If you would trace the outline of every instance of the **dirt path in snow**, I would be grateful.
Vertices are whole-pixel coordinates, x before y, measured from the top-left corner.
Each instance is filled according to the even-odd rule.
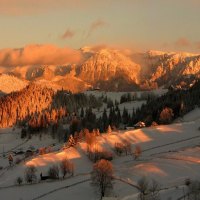
[[[65,189],[78,185],[89,181],[91,180],[89,177],[88,179],[74,183],[70,185],[65,186],[57,188],[48,192],[38,196],[38,197],[31,199],[33,200],[37,200],[49,195],[55,192]]]
[[[0,155],[6,154],[4,155],[6,155],[12,151],[15,150],[23,145],[29,141],[29,139],[26,139],[25,141],[10,149],[5,152],[0,153]]]
[[[169,143],[162,145],[160,145],[146,149],[143,150],[142,153],[145,152],[156,149],[168,146],[175,144],[181,143],[184,142],[195,139],[200,138],[200,135],[196,135],[198,136],[189,137],[191,138],[184,139]],[[154,155],[156,154],[151,154]]]

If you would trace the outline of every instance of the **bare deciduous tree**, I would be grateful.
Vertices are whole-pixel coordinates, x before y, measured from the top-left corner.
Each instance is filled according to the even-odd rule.
[[[200,182],[198,181],[192,181],[190,185],[188,187],[188,200],[199,200],[200,198]]]
[[[141,200],[145,200],[145,197],[148,193],[149,182],[148,181],[146,178],[147,177],[141,177],[143,178],[139,179],[137,184],[138,184],[140,190],[139,199]]]
[[[148,181],[146,177],[142,177],[142,178],[138,180],[138,187],[139,185],[140,192],[139,197],[138,195],[139,200],[160,200],[159,192],[160,188],[160,186],[157,181],[153,180],[150,182]]]
[[[150,186],[149,187],[149,191],[148,200],[160,200],[159,189],[160,191],[160,186],[158,182],[154,180],[152,180]]]
[[[74,171],[74,164],[70,161],[68,159],[64,159],[60,164],[61,173],[62,173],[64,179],[67,174],[71,174],[73,177]]]
[[[59,179],[59,169],[57,165],[54,165],[50,167],[48,171],[48,174],[51,179]]]
[[[95,134],[87,132],[85,136],[85,138],[87,146],[87,150],[88,152],[92,150],[91,149],[93,148],[93,146],[96,142],[96,138]]]
[[[101,195],[101,199],[105,196],[105,192],[110,188],[112,188],[113,169],[111,162],[101,159],[103,160],[100,160],[96,163],[94,164],[93,169],[92,176],[92,180],[93,184],[95,184],[99,189]]]
[[[133,152],[134,158],[135,160],[139,158],[142,152],[141,147],[138,145],[136,145],[135,147],[134,154]]]
[[[124,144],[124,148],[126,155],[131,154],[132,150],[131,143],[129,141],[125,141]]]

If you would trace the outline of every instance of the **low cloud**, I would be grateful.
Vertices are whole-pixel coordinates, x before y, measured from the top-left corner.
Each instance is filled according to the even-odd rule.
[[[190,43],[189,39],[185,38],[180,38],[175,42],[175,46],[180,47],[187,47],[191,46],[191,41]]]
[[[184,37],[180,38],[174,43],[174,46],[178,49],[186,49],[192,51],[196,51],[198,50],[199,52],[200,48],[200,41],[193,41]]]
[[[62,40],[67,39],[74,37],[75,35],[75,31],[68,29],[61,35],[61,39],[64,39]]]
[[[0,66],[5,67],[25,66],[26,65],[59,65],[71,63],[78,63],[81,61],[82,57],[80,51],[75,50],[68,48],[60,48],[56,46],[52,45],[28,45],[24,47],[16,49],[1,49],[0,52]]]
[[[196,42],[196,44],[195,45],[198,50],[200,50],[200,42]]]

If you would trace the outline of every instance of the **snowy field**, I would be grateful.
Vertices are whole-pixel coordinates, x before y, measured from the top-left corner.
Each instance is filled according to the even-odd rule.
[[[127,110],[130,115],[132,115],[133,111],[133,107],[136,111],[136,109],[141,107],[144,104],[146,104],[146,101],[144,100],[142,101],[135,101],[125,102],[121,104],[118,105],[119,111],[120,109],[120,113],[122,116],[124,108]],[[93,109],[93,113],[95,114],[97,118],[101,117],[103,114],[105,108],[107,115],[108,116],[110,112],[110,110],[111,109],[107,108],[107,104],[103,103],[103,104],[100,109]]]
[[[133,107],[136,111],[136,109],[141,107],[144,104],[146,104],[146,99],[145,101],[143,97],[142,99],[142,95],[146,96],[151,95],[160,96],[165,94],[169,90],[160,88],[159,89],[148,91],[127,92],[114,92],[96,91],[85,91],[85,94],[88,95],[93,95],[98,98],[103,96],[106,97],[106,95],[108,99],[111,99],[115,104],[115,100],[116,101],[120,103],[120,100],[122,96],[128,94],[128,93],[132,95],[130,96],[135,96],[136,98],[136,100],[122,103],[118,105],[121,115],[122,115],[124,108],[127,110],[130,115],[132,115],[133,109]],[[104,104],[98,109],[93,109],[93,111],[96,115],[97,118],[101,117],[103,113],[104,109],[106,109],[108,116],[110,109],[108,108],[106,103],[102,103]]]
[[[121,200],[136,200],[138,196],[138,190],[135,186],[138,180],[144,176],[149,180],[154,179],[159,183],[161,188],[160,195],[162,200],[166,200],[170,199],[175,200],[182,196],[184,192],[187,188],[184,185],[185,179],[189,178],[193,180],[200,180],[200,132],[199,128],[200,124],[200,110],[196,109],[182,118],[181,122],[169,125],[152,127],[134,130],[121,131],[103,135],[98,137],[98,145],[107,150],[112,152],[114,156],[112,163],[114,168],[114,174],[115,178],[112,192],[109,195],[118,197]],[[57,199],[62,200],[66,199],[87,200],[95,200],[100,198],[95,188],[91,184],[90,175],[93,163],[87,158],[86,151],[86,145],[84,141],[75,147],[64,150],[59,150],[62,145],[56,145],[55,151],[44,155],[39,155],[23,162],[17,166],[7,167],[8,163],[7,159],[2,156],[3,149],[8,151],[18,145],[22,145],[19,147],[25,149],[31,145],[37,147],[48,146],[56,142],[46,135],[40,141],[39,137],[33,137],[32,140],[23,143],[18,134],[19,130],[12,131],[12,129],[1,129],[0,134],[0,154],[1,152],[0,163],[5,169],[0,170],[0,197],[4,200],[32,200],[36,199],[47,200],[53,200]],[[47,174],[48,167],[59,163],[62,159],[68,157],[75,165],[75,173],[73,177],[52,181],[39,182],[39,173]],[[133,148],[136,144],[141,146],[142,152],[141,157],[135,161],[131,155],[126,156],[124,155],[120,156],[116,155],[113,148],[116,142],[122,142],[125,141],[130,141]],[[35,184],[24,184],[21,186],[16,186],[14,182],[17,176],[24,176],[24,169],[31,164],[37,166],[37,174],[39,183]]]

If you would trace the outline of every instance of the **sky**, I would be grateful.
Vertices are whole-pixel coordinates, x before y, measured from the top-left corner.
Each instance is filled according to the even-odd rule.
[[[101,1],[93,0],[0,0],[0,55],[7,48],[15,49],[16,48],[23,48],[40,45],[49,46],[53,46],[53,48],[63,48],[78,49],[85,46],[98,45],[107,45],[123,47],[145,51],[151,49],[169,51],[179,51],[200,52],[200,25],[199,27],[200,14],[199,10],[200,4],[200,0],[99,0]]]

